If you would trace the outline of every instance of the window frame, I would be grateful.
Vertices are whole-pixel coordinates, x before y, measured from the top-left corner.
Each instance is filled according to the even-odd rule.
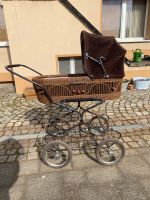
[[[68,55],[57,55],[56,58],[57,74],[60,74],[59,61],[60,58],[66,58],[70,59],[70,74],[75,74],[75,58],[81,58],[82,60],[82,55],[80,54],[68,54],[70,55],[66,54]]]
[[[115,39],[119,42],[150,42],[150,40],[145,39],[145,37],[147,26],[148,11],[149,5],[149,0],[146,0],[146,11],[145,20],[144,35],[143,37],[128,37],[130,38],[125,37],[125,29],[126,31],[125,26],[126,22],[127,6],[127,1],[129,0],[122,0],[121,12],[120,27],[120,37]]]

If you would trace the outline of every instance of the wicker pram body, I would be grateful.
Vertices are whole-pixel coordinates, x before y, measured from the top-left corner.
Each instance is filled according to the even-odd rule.
[[[40,76],[33,78],[33,81],[41,85],[45,88],[47,92],[45,93],[41,88],[36,85],[34,85],[35,90],[37,95],[37,97],[40,102],[45,104],[49,102],[49,101],[55,103],[62,101],[66,99],[95,98],[99,98],[105,100],[111,99],[111,100],[119,98],[121,91],[121,85],[122,79],[97,79],[91,80],[87,75],[83,74],[75,74],[77,75],[55,76],[57,75],[51,76],[53,75],[45,76]]]

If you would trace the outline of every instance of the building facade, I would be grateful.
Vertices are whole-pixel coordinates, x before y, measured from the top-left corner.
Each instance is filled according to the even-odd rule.
[[[22,64],[27,65],[44,74],[54,74],[75,73],[82,72],[82,67],[80,41],[80,34],[82,30],[90,31],[87,27],[66,9],[58,0],[36,1],[15,0],[15,1],[5,0],[1,2],[0,18],[2,19],[0,23],[0,82],[14,81],[16,86],[16,92],[22,94],[25,89],[31,86],[29,83],[17,77],[13,77],[5,71],[4,65],[8,64]],[[149,0],[89,0],[69,0],[69,2],[99,30],[105,35],[114,35],[123,47],[127,49],[127,56],[132,58],[132,50],[139,48],[143,50],[144,54],[150,54],[150,8]],[[131,68],[125,65],[126,78],[130,78],[137,75],[150,77],[150,67],[146,66]],[[36,75],[22,68],[16,70],[21,74],[30,78]]]

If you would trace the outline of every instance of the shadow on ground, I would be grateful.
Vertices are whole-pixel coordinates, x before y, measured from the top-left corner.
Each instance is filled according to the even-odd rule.
[[[10,197],[9,192],[11,188],[15,183],[17,181],[20,169],[19,163],[16,155],[13,156],[16,156],[16,161],[12,162],[2,163],[0,165],[0,200],[10,200]],[[5,152],[5,155],[3,155],[3,158],[6,158],[7,156],[7,160],[10,159],[10,157],[7,155],[8,151],[10,155],[16,147],[17,149],[19,145],[21,149],[22,146],[17,140],[13,139],[8,139],[0,143],[0,146],[1,152]],[[11,159],[12,159],[12,155],[11,155]]]

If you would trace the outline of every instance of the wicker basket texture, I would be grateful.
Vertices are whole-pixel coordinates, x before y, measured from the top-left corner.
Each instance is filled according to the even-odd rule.
[[[85,98],[100,98],[104,100],[111,100],[119,98],[119,97],[121,93],[121,87],[122,79],[96,79],[92,80],[86,75],[81,75],[75,74],[77,75],[70,77],[72,76],[65,75],[67,76],[54,75],[42,76],[34,77],[33,80],[34,81],[39,84],[43,86],[46,90],[49,98],[47,98],[47,96],[43,89],[35,85],[34,86],[38,100],[42,103],[47,104],[48,102],[55,103],[62,101],[66,99]]]

